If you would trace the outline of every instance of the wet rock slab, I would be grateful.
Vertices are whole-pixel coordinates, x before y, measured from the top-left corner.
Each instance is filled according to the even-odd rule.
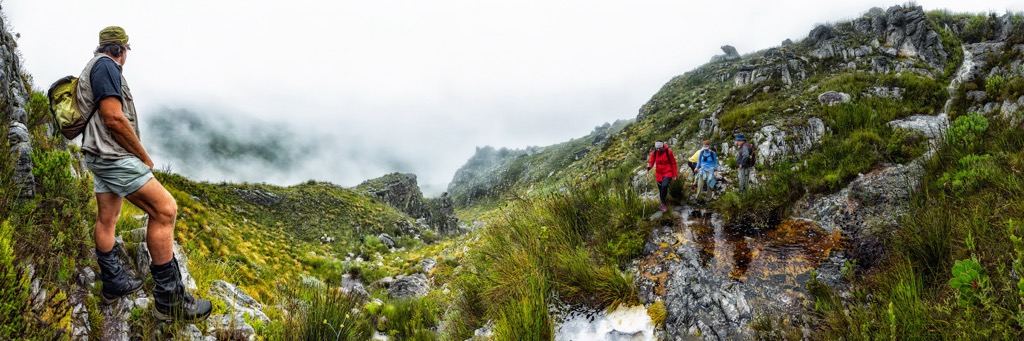
[[[758,314],[798,314],[807,298],[804,288],[812,270],[826,268],[837,269],[828,273],[836,273],[843,260],[840,252],[841,238],[840,233],[830,233],[809,221],[789,220],[770,231],[762,232],[733,231],[722,225],[716,214],[706,211],[689,208],[676,208],[674,214],[680,218],[679,223],[657,228],[645,246],[643,258],[637,264],[636,280],[642,301],[647,304],[663,299],[667,309],[664,339],[750,339],[755,336],[749,325]]]

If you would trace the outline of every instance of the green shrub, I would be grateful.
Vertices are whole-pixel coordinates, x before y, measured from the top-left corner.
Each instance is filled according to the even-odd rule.
[[[745,226],[756,229],[765,229],[776,225],[783,217],[787,215],[791,204],[804,194],[799,175],[794,172],[789,164],[779,163],[772,168],[758,171],[772,172],[760,185],[751,187],[745,195],[737,192],[728,192],[712,205],[721,215],[725,224]]]
[[[33,166],[32,173],[41,185],[39,192],[44,199],[65,198],[75,193],[69,193],[75,180],[72,174],[71,163],[71,155],[66,151],[61,150],[51,151],[39,151],[37,150],[32,152]]]
[[[987,95],[991,98],[998,99],[1003,97],[1005,88],[1006,82],[1002,76],[996,75],[987,78],[985,90]]]
[[[753,128],[751,120],[760,119],[770,113],[773,101],[761,101],[745,105],[738,106],[723,113],[719,119],[720,129],[724,132],[730,132],[738,129],[740,130]]]
[[[399,340],[434,340],[440,337],[432,330],[439,321],[439,317],[441,313],[441,307],[438,301],[433,297],[429,295],[418,299],[403,299],[388,302],[374,314],[369,315],[378,322],[376,326],[377,330]]]
[[[958,301],[964,305],[971,305],[979,299],[983,299],[989,289],[989,280],[987,275],[975,257],[970,259],[957,260],[952,270],[953,277],[949,282],[950,287],[952,287],[957,294]]]
[[[951,172],[947,172],[942,174],[938,181],[938,186],[957,195],[961,195],[978,189],[984,184],[991,181],[998,175],[992,162],[991,156],[987,155],[969,155],[962,158],[957,163],[961,166]]]
[[[385,254],[389,253],[389,248],[383,243],[379,237],[371,235],[363,236],[363,241],[360,248],[360,252],[364,257],[369,257],[376,253]]]
[[[23,320],[24,314],[28,309],[28,298],[30,291],[30,278],[23,272],[15,261],[13,239],[14,228],[6,220],[0,223],[0,339],[19,339],[27,324]]]
[[[961,116],[955,119],[952,124],[947,133],[947,140],[956,148],[961,148],[962,152],[969,153],[973,151],[983,133],[988,129],[989,123],[987,119],[978,113],[969,113],[971,114]]]
[[[295,323],[301,327],[296,331],[291,331],[296,335],[285,335],[284,339],[319,340],[368,340],[372,335],[372,329],[369,322],[369,317],[359,309],[361,306],[359,298],[341,292],[333,289],[323,290],[308,289],[302,296],[306,301],[307,307],[304,316],[298,317]]]
[[[927,147],[928,140],[924,134],[918,131],[905,129],[900,128],[895,130],[888,140],[885,150],[885,157],[891,162],[901,164],[909,161],[923,154]]]
[[[980,15],[971,16],[968,20],[961,32],[961,37],[965,42],[976,43],[995,39],[999,31],[999,24],[998,19],[994,13],[987,15],[982,14]]]
[[[639,253],[652,228],[645,216],[653,211],[653,203],[644,201],[626,182],[608,178],[600,178],[562,193],[555,193],[523,201],[514,202],[502,209],[501,219],[494,221],[481,231],[481,245],[470,254],[470,266],[475,269],[475,273],[464,273],[457,283],[459,295],[456,299],[454,315],[468,326],[453,326],[445,333],[448,339],[466,339],[483,322],[494,320],[497,339],[551,339],[552,325],[546,303],[550,296],[556,296],[563,301],[603,309],[623,304],[635,304],[639,301],[632,278],[623,275],[618,266],[626,263]]]

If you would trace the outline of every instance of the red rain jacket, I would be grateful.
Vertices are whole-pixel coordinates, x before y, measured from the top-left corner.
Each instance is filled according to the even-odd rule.
[[[678,178],[678,167],[674,155],[670,149],[666,146],[662,152],[656,149],[649,156],[648,168],[655,167],[656,169],[655,177],[656,181],[660,183],[665,176],[674,179]]]

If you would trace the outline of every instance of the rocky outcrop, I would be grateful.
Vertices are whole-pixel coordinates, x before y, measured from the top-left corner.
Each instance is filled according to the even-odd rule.
[[[828,91],[823,93],[818,96],[818,101],[823,105],[831,106],[839,104],[847,103],[852,99],[851,95],[842,92],[832,91]]]
[[[794,206],[795,216],[813,220],[830,232],[840,231],[849,241],[847,253],[861,267],[868,268],[877,263],[884,251],[883,242],[893,237],[893,233],[899,230],[899,220],[909,212],[909,201],[917,187],[924,170],[918,161],[907,165],[898,165],[861,175],[838,193],[819,198],[802,201]]]
[[[714,63],[726,61],[732,61],[741,59],[740,55],[734,47],[730,45],[724,45],[720,47],[725,54],[721,55],[717,55],[712,57],[711,62]]]
[[[239,318],[244,317],[250,320],[258,321],[264,324],[270,322],[270,318],[262,311],[263,305],[239,288],[232,284],[221,280],[213,281],[209,290],[210,297],[221,300],[225,305],[229,311]]]
[[[753,60],[753,64],[745,64],[739,65],[733,78],[733,83],[737,86],[741,86],[749,84],[757,84],[765,81],[774,79],[788,85],[796,81],[804,79],[808,76],[805,67],[806,62],[802,59],[797,57],[794,53],[784,49],[773,48],[766,51],[762,54],[761,58]]]
[[[35,180],[32,173],[33,163],[31,157],[32,147],[30,143],[30,137],[28,115],[25,106],[30,97],[21,73],[21,64],[16,49],[17,45],[14,38],[8,31],[6,21],[0,19],[0,108],[3,112],[2,117],[4,125],[8,134],[9,152],[14,164],[13,178],[21,197],[33,197],[35,193]]]
[[[788,156],[801,156],[815,146],[824,136],[827,130],[823,121],[816,117],[807,120],[806,125],[779,126],[775,125],[767,125],[757,132],[751,142],[756,144],[759,165],[769,165]]]
[[[810,56],[819,59],[840,58],[844,61],[852,61],[879,54],[884,59],[871,59],[872,66],[876,71],[901,70],[919,71],[911,60],[902,60],[893,68],[888,66],[891,62],[890,58],[910,58],[922,60],[928,65],[931,71],[923,71],[926,73],[942,71],[949,56],[943,47],[939,34],[929,25],[922,7],[912,6],[894,6],[884,11],[879,8],[874,8],[860,18],[854,20],[848,25],[838,26],[820,25],[811,31],[806,42],[811,48]],[[850,41],[870,41],[867,45],[856,43],[851,46]]]
[[[424,198],[418,184],[415,174],[391,173],[380,178],[369,180],[357,186],[356,190],[365,192],[418,220],[422,220],[428,227],[442,234],[451,235],[459,233],[458,219],[454,211],[454,203],[451,196],[446,192],[436,198]]]
[[[397,276],[388,288],[389,293],[392,298],[400,299],[407,298],[418,298],[426,295],[430,288],[429,280],[427,278],[424,274],[417,273],[417,274],[406,276]]]

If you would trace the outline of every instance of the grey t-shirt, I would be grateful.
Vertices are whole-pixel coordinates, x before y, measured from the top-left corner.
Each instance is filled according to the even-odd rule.
[[[129,121],[137,137],[141,139],[138,125],[136,112],[131,93],[126,80],[121,72],[121,67],[108,56],[104,54],[96,54],[92,60],[88,63],[79,78],[77,100],[82,113],[89,119],[85,129],[82,147],[83,151],[97,156],[103,159],[118,159],[136,156],[122,147],[113,137],[105,125],[99,113],[98,102],[107,97],[118,97],[122,105],[122,113]],[[120,93],[111,87],[120,87]]]

